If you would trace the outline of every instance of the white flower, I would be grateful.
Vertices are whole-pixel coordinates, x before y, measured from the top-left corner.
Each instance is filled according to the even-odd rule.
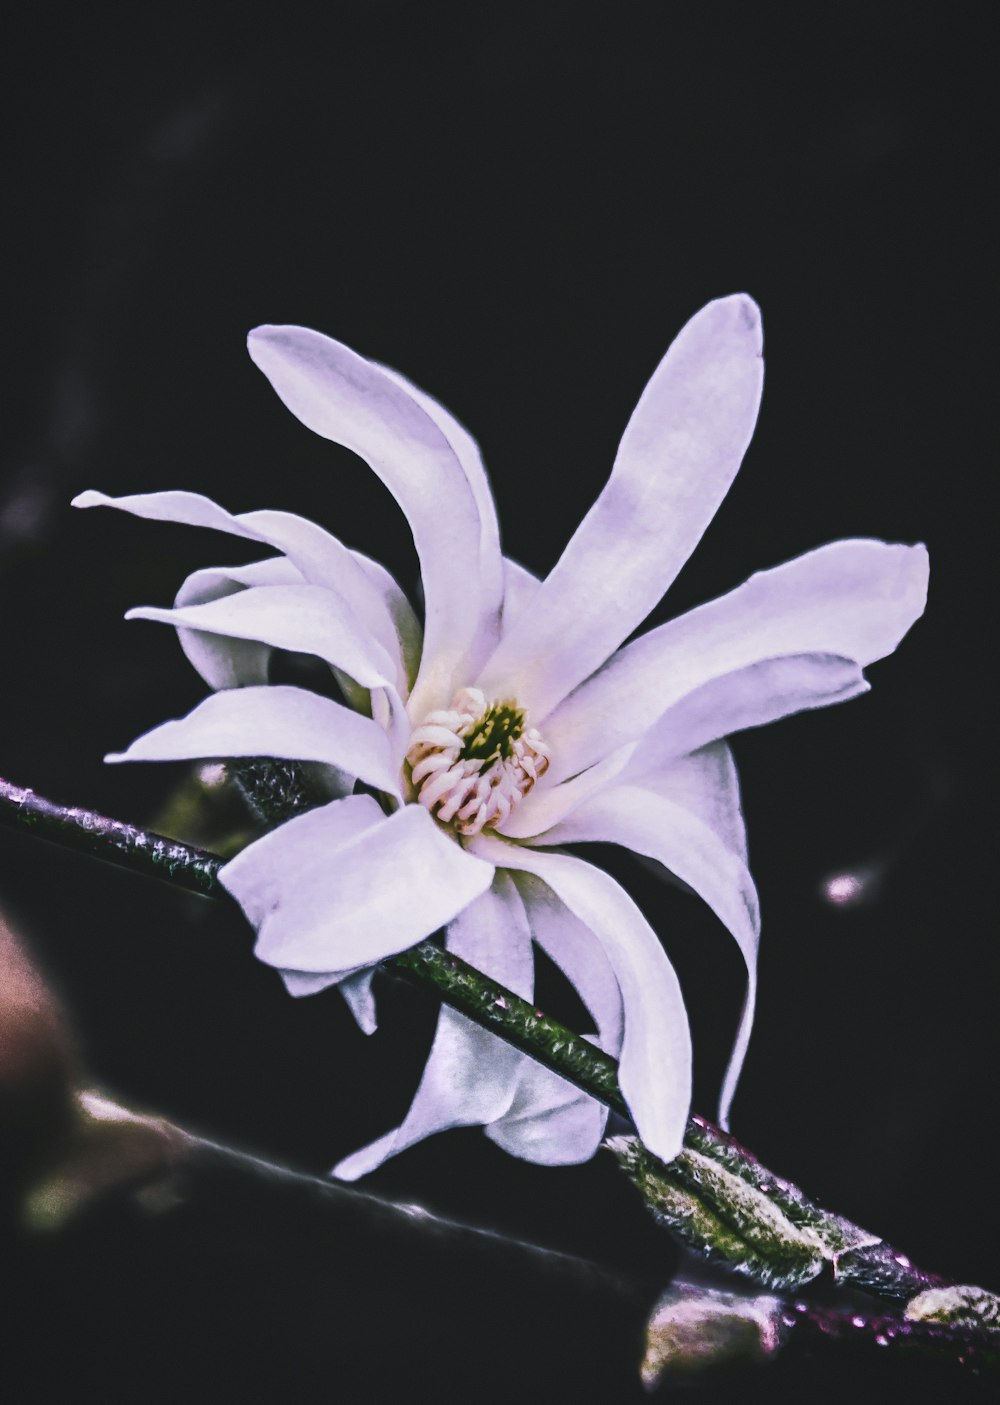
[[[140,608],[129,615],[176,625],[184,651],[215,692],[188,716],[153,729],[115,761],[263,755],[319,764],[333,799],[249,844],[220,874],[258,932],[256,951],[300,995],[338,983],[364,1029],[375,1027],[370,984],[374,964],[445,926],[447,947],[527,999],[532,997],[533,941],[564,970],[593,1016],[598,1043],[620,1060],[620,1086],[645,1145],[667,1161],[679,1150],[690,1097],[690,1039],[678,982],[658,939],[626,892],[602,870],[552,847],[590,839],[616,842],[663,865],[703,897],[737,940],[749,973],[747,1000],[721,1099],[725,1120],[751,1030],[759,918],[727,734],[865,692],[863,666],[890,653],[925,606],[927,563],[924,548],[849,539],[814,550],[621,647],[673,581],[728,490],[753,431],[762,383],[761,334],[757,306],[742,294],[711,303],[687,324],[654,373],[626,429],[609,482],[544,582],[502,556],[494,508],[477,446],[443,408],[397,375],[310,329],[263,326],[250,335],[250,353],[284,402],[308,428],[364,457],[397,499],[413,530],[427,607],[423,630],[395,581],[379,566],[304,519],[274,510],[232,515],[196,493],[166,492],[111,500],[93,491],[76,498],[77,506],[111,505],[143,517],[200,525],[242,536],[279,553],[247,566],[195,572],[183,585],[173,609]],[[445,1007],[422,1081],[403,1125],[341,1163],[336,1173],[352,1179],[436,1130],[478,1123],[509,1152],[548,1164],[585,1160],[597,1148],[607,1115],[603,1107]],[[276,648],[317,655],[335,670],[349,706],[296,687],[268,685],[268,659]]]

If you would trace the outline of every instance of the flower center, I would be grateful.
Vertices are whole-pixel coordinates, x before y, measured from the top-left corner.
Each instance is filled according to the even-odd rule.
[[[536,729],[526,727],[524,711],[512,700],[488,701],[480,689],[463,688],[456,693],[449,708],[432,711],[412,734],[406,756],[419,801],[443,823],[450,823],[462,835],[475,835],[485,828],[501,826],[549,765],[549,750]]]

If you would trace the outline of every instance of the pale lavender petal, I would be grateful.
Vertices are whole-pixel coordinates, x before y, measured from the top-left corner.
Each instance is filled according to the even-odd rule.
[[[127,611],[126,619],[145,619],[253,641],[276,648],[315,655],[342,670],[366,688],[390,687],[395,668],[385,651],[339,603],[333,593],[319,586],[301,585],[252,587],[205,604],[171,609],[140,607]]]
[[[866,693],[870,687],[857,662],[829,654],[805,653],[763,660],[708,681],[667,710],[640,739],[633,754],[634,767],[652,768],[668,758],[692,752],[718,739],[804,711],[836,704]]]
[[[480,648],[484,640],[497,635],[501,601],[496,573],[482,562],[482,526],[476,500],[466,474],[445,434],[415,399],[380,368],[335,341],[305,328],[269,326],[256,329],[249,337],[250,354],[288,408],[311,430],[356,452],[371,466],[399,502],[412,530],[422,572],[426,605],[424,653],[412,703],[417,711],[446,703],[460,673],[470,653]]]
[[[177,628],[178,638],[184,652],[196,670],[215,690],[267,683],[273,647],[251,640],[233,638],[192,629]],[[203,569],[191,573],[182,584],[175,600],[176,607],[199,605],[235,594],[251,586],[302,584],[302,576],[285,557],[274,557],[243,567],[223,567]]]
[[[291,819],[247,847],[219,872],[220,883],[237,899],[258,934],[255,952],[261,960],[282,970],[319,973],[348,972],[375,963],[418,942],[450,921],[491,884],[493,867],[465,851],[438,827],[424,807],[409,804],[387,818],[371,796],[352,796]]]
[[[348,771],[377,789],[399,798],[399,772],[392,762],[387,734],[377,723],[331,700],[301,688],[274,685],[226,690],[209,696],[184,718],[166,722],[138,738],[125,752],[108,754],[105,761],[171,761],[201,758],[260,756],[325,763]]]
[[[146,519],[209,529],[254,540],[260,540],[252,529],[242,526],[235,517],[203,495],[182,490],[171,490],[142,494],[126,495],[115,498],[96,490],[86,490],[75,497],[70,505],[80,508],[106,506]]]
[[[737,772],[731,748],[725,741],[717,741],[685,756],[667,758],[654,767],[642,768],[638,752],[633,754],[633,763],[622,774],[621,783],[634,784],[662,795],[695,816],[715,833],[730,851],[747,863],[747,841]]]
[[[922,546],[893,545],[871,540],[846,540],[827,545],[773,569],[755,574],[736,590],[647,633],[616,653],[598,673],[584,683],[545,721],[544,734],[553,751],[552,780],[580,770],[643,733],[674,704],[715,679],[780,655],[829,653],[864,666],[890,654],[924,609],[927,587],[927,553]]]
[[[479,836],[469,849],[501,867],[527,871],[542,879],[601,942],[622,993],[625,1015],[624,1037],[619,1068],[619,1084],[642,1140],[654,1154],[669,1162],[681,1149],[691,1090],[691,1047],[687,1018],[677,978],[660,942],[630,897],[608,874],[572,856],[544,852]]]
[[[624,1028],[624,1010],[621,992],[611,964],[599,939],[556,895],[552,889],[532,874],[519,873],[516,882],[524,903],[533,940],[563,972],[580,997],[595,1022],[600,1047],[617,1058],[620,1052]]]
[[[338,983],[338,989],[362,1032],[369,1035],[375,1032],[377,1025],[376,1011],[372,986],[374,967],[356,972]]]
[[[529,605],[540,585],[540,580],[534,573],[510,558],[504,557],[504,600],[501,623],[502,636],[510,633],[518,619]]]
[[[647,616],[676,576],[712,518],[738,470],[756,421],[763,374],[760,318],[756,305],[744,294],[712,302],[691,319],[669,349],[643,393],[623,437],[610,480],[534,598],[533,607],[503,639],[478,683],[489,694],[502,696],[513,690],[536,724],[616,649]]]
[[[363,1033],[373,1034],[377,1026],[374,998],[371,987],[375,968],[369,967],[349,974],[338,972],[316,974],[282,969],[279,974],[289,994],[297,998],[307,997],[336,985]]]
[[[543,776],[521,803],[502,824],[501,831],[504,838],[530,838],[543,834],[559,822],[585,799],[615,783],[622,772],[629,764],[636,746],[630,743],[596,765],[567,781],[552,785],[548,785],[548,775]]]
[[[582,1164],[594,1155],[603,1138],[609,1109],[531,1059],[524,1059],[520,1065],[513,1099],[507,1112],[485,1128],[486,1135],[506,1152],[522,1159],[545,1165]]]
[[[759,906],[754,884],[744,861],[731,849],[731,833],[719,833],[675,797],[627,785],[604,792],[581,805],[560,825],[544,837],[546,843],[569,843],[589,841],[612,842],[660,862],[705,900],[736,940],[748,971],[747,995],[720,1099],[720,1122],[725,1127],[749,1040],[755,1003],[757,950],[760,928]]]
[[[293,513],[265,510],[233,515],[202,495],[183,491],[169,491],[114,498],[90,489],[73,500],[74,507],[108,506],[143,518],[212,529],[266,544],[284,553],[294,568],[294,579],[324,586],[335,594],[342,603],[377,640],[398,665],[394,681],[405,697],[419,657],[419,627],[407,601],[387,571],[352,551],[319,526]],[[220,568],[236,580],[235,568]],[[204,603],[200,600],[177,600],[179,604]]]
[[[297,515],[281,511],[261,510],[241,514],[237,520],[242,526],[250,528],[264,541],[284,553],[300,572],[307,583],[325,587],[341,599],[362,625],[382,646],[397,665],[394,681],[404,696],[408,690],[408,674],[419,660],[420,629],[412,609],[389,572],[347,547],[323,528]]]
[[[513,1098],[519,1067],[528,1061],[517,1050],[446,1006],[442,1006],[433,1043],[420,1083],[406,1118],[397,1129],[340,1161],[332,1173],[344,1180],[356,1179],[426,1137],[453,1127],[490,1123],[505,1112]],[[509,875],[497,873],[491,886],[448,926],[447,947],[496,981],[531,999],[533,972],[530,936],[522,902]]]
[[[436,400],[392,368],[382,365],[382,370],[410,395],[419,406],[434,422],[448,441],[467,479],[475,501],[480,521],[480,559],[483,591],[486,598],[498,601],[503,600],[506,575],[500,549],[499,528],[494,501],[479,446],[464,425]],[[479,669],[497,642],[497,630],[490,628],[474,641],[466,662],[470,678]]]
[[[542,1164],[574,1164],[591,1158],[603,1136],[609,1110],[533,1060],[526,1060],[520,1069],[515,1094],[509,1110],[486,1130],[488,1136],[509,1153]],[[625,1024],[621,992],[605,952],[596,936],[558,899],[553,891],[533,875],[522,873],[517,878],[534,940],[560,968],[577,991],[596,1023],[600,1048],[618,1058]]]

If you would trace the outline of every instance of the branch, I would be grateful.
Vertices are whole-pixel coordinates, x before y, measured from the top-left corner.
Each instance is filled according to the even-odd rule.
[[[760,1283],[776,1288],[793,1287],[817,1277],[828,1264],[835,1279],[891,1300],[921,1302],[931,1321],[973,1321],[1000,1328],[1000,1302],[982,1290],[961,1288],[915,1266],[906,1255],[846,1219],[820,1207],[792,1183],[773,1174],[734,1139],[698,1116],[688,1121],[683,1152],[669,1167],[655,1159],[635,1137],[612,1139],[609,1145],[657,1218],[691,1247]],[[429,939],[385,961],[382,965],[434,990],[441,999],[610,1108],[628,1117],[613,1059]],[[229,900],[217,877],[224,861],[219,856],[76,807],[64,807],[0,779],[0,819],[14,826],[206,896]]]

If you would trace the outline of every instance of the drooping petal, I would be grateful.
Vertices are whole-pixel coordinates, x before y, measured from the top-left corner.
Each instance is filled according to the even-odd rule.
[[[194,667],[215,690],[267,684],[273,647],[255,641],[179,627],[177,633],[182,649]],[[223,567],[198,570],[190,574],[183,583],[175,600],[175,607],[199,605],[230,596],[252,586],[302,584],[301,573],[284,557],[274,557],[242,567]]]
[[[673,798],[634,786],[619,786],[589,799],[544,838],[545,843],[612,842],[658,861],[701,896],[734,936],[749,973],[747,993],[720,1100],[720,1123],[725,1126],[750,1037],[756,994],[756,974],[760,921],[757,894],[746,864],[714,828]]]
[[[323,763],[347,770],[372,786],[398,798],[399,772],[392,762],[387,734],[377,723],[330,699],[298,687],[273,685],[226,690],[209,696],[184,718],[166,722],[138,738],[125,752],[106,756],[106,761],[169,761],[202,758],[258,756]]]
[[[315,655],[348,674],[365,688],[389,687],[395,670],[385,651],[336,600],[332,593],[321,587],[306,585],[253,587],[200,605],[177,608],[139,607],[126,612],[126,619],[146,619],[252,641],[278,648]]]
[[[594,1021],[600,1047],[617,1058],[620,1051],[624,1029],[624,1010],[621,992],[610,961],[599,938],[559,899],[551,888],[532,874],[523,872],[516,875],[517,886],[524,902],[532,937],[537,944],[562,971],[577,992]]]
[[[575,690],[545,722],[544,734],[553,752],[552,781],[584,768],[641,734],[676,703],[717,678],[783,655],[828,654],[853,661],[862,667],[890,654],[925,608],[928,570],[926,548],[859,539],[834,542],[768,571],[757,573],[735,590],[647,633],[616,653],[600,671]]]
[[[687,1018],[677,978],[660,942],[630,897],[608,874],[575,857],[526,848],[481,835],[470,846],[471,851],[502,867],[527,871],[542,879],[601,942],[622,993],[626,1021],[619,1070],[619,1084],[642,1139],[654,1154],[668,1162],[680,1151],[691,1094],[691,1047]]]
[[[463,424],[436,400],[393,368],[382,366],[382,370],[400,386],[435,423],[448,441],[467,479],[475,501],[480,521],[480,556],[483,595],[488,599],[499,601],[504,598],[505,564],[501,556],[499,527],[494,500],[478,444]],[[474,641],[465,664],[471,678],[479,669],[497,642],[496,630],[490,629]]]
[[[179,490],[113,497],[91,489],[77,496],[71,505],[84,508],[106,506],[146,519],[211,529],[266,544],[284,553],[295,569],[294,579],[328,588],[374,637],[397,664],[395,683],[405,697],[420,654],[413,649],[414,633],[420,634],[411,607],[389,574],[352,551],[319,526],[293,513],[265,510],[233,515],[202,495]],[[177,603],[204,603],[186,599]]]
[[[608,1117],[608,1109],[535,1061],[525,1058],[519,1066],[514,1096],[507,1111],[485,1128],[486,1135],[507,1153],[543,1165],[569,1165],[587,1161],[594,1155],[603,1137]]]
[[[144,519],[205,528],[254,540],[260,540],[251,528],[242,526],[234,516],[203,495],[183,490],[170,490],[143,494],[125,495],[115,498],[96,490],[85,490],[73,499],[71,505],[78,508],[110,507]]]
[[[487,1136],[512,1155],[543,1164],[574,1164],[592,1157],[603,1137],[609,1109],[531,1059],[520,1066],[514,1097],[506,1113],[486,1129]],[[620,1052],[624,1026],[622,995],[610,964],[598,939],[556,896],[554,892],[534,876],[522,872],[517,879],[534,940],[562,970],[595,1020],[600,1047],[617,1058]]]
[[[366,1034],[373,1034],[377,1026],[375,1003],[372,988],[374,970],[370,968],[358,972],[341,980],[338,984],[338,988],[362,1032]]]
[[[234,896],[257,931],[256,955],[281,970],[320,973],[351,971],[374,963],[419,941],[450,921],[491,884],[493,866],[473,856],[444,834],[423,807],[409,804],[387,818],[372,797],[355,795],[297,816],[252,843],[219,872],[220,883]]]
[[[411,527],[421,567],[426,605],[424,651],[412,706],[419,711],[445,703],[464,660],[488,638],[498,636],[500,575],[491,564],[484,569],[482,524],[473,489],[450,441],[423,407],[386,372],[328,337],[301,327],[264,326],[249,334],[249,353],[287,407],[311,430],[356,452],[371,466],[400,504]]]
[[[746,864],[747,858],[747,839],[736,766],[730,746],[725,741],[717,741],[684,756],[669,757],[648,768],[642,764],[643,758],[638,748],[620,778],[622,784],[636,785],[662,795],[693,815],[710,828],[727,848]]]
[[[520,1066],[528,1061],[518,1051],[447,1006],[442,1006],[432,1047],[417,1092],[401,1126],[339,1162],[332,1173],[344,1180],[354,1180],[426,1137],[454,1127],[490,1123],[503,1114],[512,1100]],[[492,885],[449,925],[446,941],[452,951],[498,982],[530,1000],[533,978],[531,939],[522,901],[509,875],[497,872]]]
[[[488,694],[500,695],[516,681],[518,699],[537,724],[633,632],[669,587],[715,513],[738,470],[756,421],[763,376],[759,309],[743,294],[711,302],[690,320],[668,350],[643,393],[623,436],[610,480],[533,599],[533,607],[503,639],[477,684]]]
[[[243,526],[252,528],[261,539],[285,554],[299,570],[307,583],[322,586],[335,593],[386,651],[397,665],[394,683],[405,694],[408,690],[408,675],[419,661],[420,630],[411,606],[388,571],[348,548],[321,527],[295,514],[268,510],[243,513],[237,520]]]

